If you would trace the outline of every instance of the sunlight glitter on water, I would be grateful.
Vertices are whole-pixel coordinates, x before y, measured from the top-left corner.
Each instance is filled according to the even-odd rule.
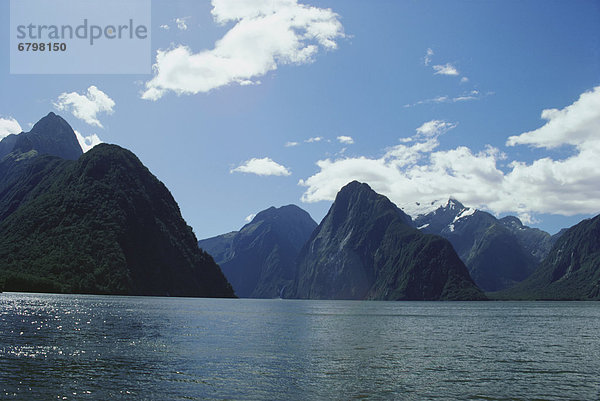
[[[67,399],[229,399],[252,400],[283,399],[395,399],[418,400],[451,399],[499,399],[530,400],[597,399],[600,391],[600,306],[596,303],[526,302],[480,303],[230,300],[25,294],[0,294],[0,390],[8,399],[48,399],[48,394]]]

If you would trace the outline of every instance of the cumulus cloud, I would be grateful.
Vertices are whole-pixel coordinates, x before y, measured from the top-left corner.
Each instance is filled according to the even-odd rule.
[[[299,145],[299,143],[294,141],[289,141],[283,146],[288,147],[294,147]]]
[[[83,94],[79,94],[75,92],[66,93],[62,93],[58,98],[54,105],[58,110],[63,110],[70,111],[76,117],[83,120],[88,124],[102,127],[102,125],[96,116],[100,113],[112,114],[115,103],[108,95],[93,85],[87,89],[87,93]]]
[[[465,76],[464,76],[462,77],[461,78],[460,83],[465,83],[469,82],[469,78]]]
[[[310,143],[319,142],[323,140],[323,137],[319,137],[321,136],[317,137],[312,137],[305,140],[306,143]]]
[[[23,131],[19,123],[12,117],[6,118],[0,118],[0,140],[7,136],[11,134],[18,134]]]
[[[94,134],[87,136],[82,135],[81,133],[76,130],[74,130],[77,139],[81,148],[84,153],[88,151],[98,144],[103,143],[103,141],[99,138],[97,134]]]
[[[196,94],[234,83],[243,84],[256,83],[256,78],[263,76],[283,64],[305,64],[313,61],[319,49],[332,50],[337,48],[336,40],[344,37],[343,28],[336,13],[329,9],[324,9],[300,4],[295,0],[280,0],[251,2],[235,0],[212,0],[212,14],[215,21],[220,24],[235,23],[227,33],[216,42],[213,49],[195,52],[185,45],[178,45],[166,50],[158,50],[154,67],[154,77],[146,83],[142,98],[155,101],[169,91],[180,94]]]
[[[292,174],[289,169],[267,157],[263,158],[253,158],[243,163],[239,166],[230,170],[230,174],[235,172],[255,174],[261,176],[288,176]]]
[[[591,90],[582,94],[577,101],[561,110],[555,109],[546,109],[542,111],[541,118],[547,121],[545,125],[538,129],[515,136],[508,137],[507,146],[524,145],[529,145],[540,148],[555,148],[565,145],[571,145],[579,147],[600,142],[600,85]]]
[[[411,137],[402,139],[402,144],[391,147],[380,157],[358,157],[320,160],[316,163],[320,171],[298,183],[306,188],[301,201],[310,202],[333,199],[341,187],[352,180],[367,182],[377,191],[387,196],[411,215],[427,212],[441,199],[455,198],[466,204],[496,213],[514,213],[529,223],[534,212],[567,215],[600,213],[600,170],[597,166],[600,155],[600,88],[582,94],[576,102],[564,108],[542,112],[542,118],[547,121],[541,128],[508,138],[507,146],[526,144],[542,148],[551,148],[563,145],[574,146],[574,154],[558,161],[547,156],[529,163],[508,159],[507,154],[489,145],[479,152],[463,146],[448,150],[439,150],[438,137],[446,128],[450,129],[454,124],[433,120],[419,127],[420,131]]]
[[[345,144],[353,144],[354,142],[353,138],[349,136],[338,136],[337,139],[340,143]]]
[[[443,65],[435,65],[432,67],[435,71],[434,75],[446,75],[455,76],[459,75],[459,71],[451,64],[447,63]]]

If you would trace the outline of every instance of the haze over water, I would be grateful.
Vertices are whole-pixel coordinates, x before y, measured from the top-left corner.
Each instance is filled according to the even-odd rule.
[[[600,400],[600,304],[580,302],[399,302],[258,300],[235,300],[32,294],[0,293],[0,399],[175,399],[312,400],[319,399],[482,400]]]

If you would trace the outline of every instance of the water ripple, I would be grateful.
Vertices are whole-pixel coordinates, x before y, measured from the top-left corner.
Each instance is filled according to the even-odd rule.
[[[240,400],[349,400],[455,400],[600,400],[600,306],[596,303],[527,302],[475,303],[375,302],[187,299],[0,293],[0,398],[31,400],[41,399]]]

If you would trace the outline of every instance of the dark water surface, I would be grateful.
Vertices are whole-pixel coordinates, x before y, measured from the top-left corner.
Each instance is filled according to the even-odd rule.
[[[558,302],[478,302],[460,303],[190,299],[0,293],[0,399],[127,399],[340,400],[361,399],[424,400],[600,400],[600,303]]]

